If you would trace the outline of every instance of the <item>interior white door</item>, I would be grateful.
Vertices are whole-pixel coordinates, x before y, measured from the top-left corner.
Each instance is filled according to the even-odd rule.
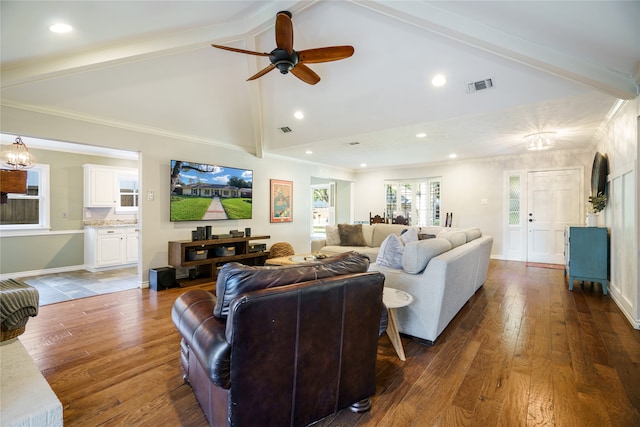
[[[582,190],[582,181],[580,169],[568,169],[564,170],[528,172],[528,219],[527,262],[564,264],[564,230],[566,226],[579,224],[581,211],[580,207]]]

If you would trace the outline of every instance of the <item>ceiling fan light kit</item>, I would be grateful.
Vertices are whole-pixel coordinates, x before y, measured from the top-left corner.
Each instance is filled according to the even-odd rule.
[[[314,85],[320,81],[320,77],[315,72],[305,65],[305,63],[318,63],[334,61],[344,59],[353,55],[355,49],[351,46],[334,46],[310,49],[298,52],[293,49],[293,25],[291,19],[291,13],[287,11],[277,12],[275,30],[277,48],[269,53],[262,53],[213,44],[212,46],[220,49],[253,55],[269,57],[271,64],[246,80],[254,80],[277,68],[282,75],[290,72],[295,76],[306,83]]]
[[[540,132],[532,134],[525,136],[527,150],[532,151],[537,151],[546,150],[552,148],[555,144],[555,138],[556,132]]]

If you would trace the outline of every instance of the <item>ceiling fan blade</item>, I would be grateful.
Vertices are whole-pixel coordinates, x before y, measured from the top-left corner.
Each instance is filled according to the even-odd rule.
[[[331,47],[327,47],[304,50],[298,52],[299,62],[312,63],[318,63],[339,60],[347,58],[353,55],[355,49],[351,46],[335,46]]]
[[[268,56],[271,54],[267,53],[263,53],[257,52],[241,49],[225,46],[213,44],[211,46],[221,49],[235,52],[248,54],[252,55],[263,56]]]
[[[291,69],[290,72],[303,81],[311,85],[314,85],[320,81],[320,78],[315,72],[305,65],[299,62],[296,66]]]
[[[247,81],[254,80],[266,74],[271,71],[275,68],[275,65],[274,64],[270,64],[270,65],[260,71],[254,75],[247,79]]]
[[[293,26],[289,12],[278,12],[276,19],[276,26],[275,30],[276,36],[276,44],[278,48],[285,50],[290,54],[293,50]]]

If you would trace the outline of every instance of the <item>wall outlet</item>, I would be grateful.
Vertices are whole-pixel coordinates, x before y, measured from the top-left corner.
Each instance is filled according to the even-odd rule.
[[[152,201],[154,200],[154,194],[153,190],[148,190],[147,193],[147,200]]]

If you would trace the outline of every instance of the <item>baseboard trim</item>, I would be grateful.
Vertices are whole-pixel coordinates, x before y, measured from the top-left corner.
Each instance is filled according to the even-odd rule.
[[[627,311],[618,294],[617,289],[611,289],[610,285],[609,291],[609,295],[614,302],[618,307],[627,320],[628,320],[633,328],[640,331],[640,319],[634,319],[633,315]]]
[[[123,264],[110,266],[100,267],[95,267],[88,265],[85,264],[81,269],[83,269],[92,272],[98,272],[111,270],[118,269],[133,267],[137,266],[137,264],[135,263],[131,263],[129,264]]]

